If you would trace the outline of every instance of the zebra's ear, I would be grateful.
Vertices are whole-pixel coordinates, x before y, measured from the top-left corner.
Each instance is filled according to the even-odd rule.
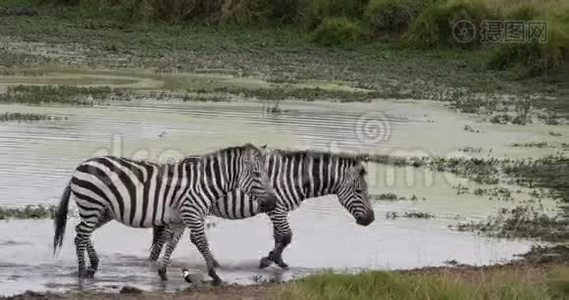
[[[263,149],[261,150],[266,150],[267,148],[267,144],[265,144],[259,148]]]
[[[367,173],[367,172],[364,166],[360,164],[356,164],[358,165],[353,166],[350,171],[352,178],[355,180],[366,175]]]

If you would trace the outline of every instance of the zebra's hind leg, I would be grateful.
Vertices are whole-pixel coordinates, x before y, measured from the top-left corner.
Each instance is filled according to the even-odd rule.
[[[149,261],[157,261],[159,257],[165,242],[169,241],[172,237],[172,231],[168,230],[166,226],[154,226],[153,229],[153,239],[149,257]]]
[[[90,237],[95,226],[85,222],[86,221],[81,221],[76,227],[76,234],[75,241],[76,251],[78,262],[78,278],[92,278],[96,270],[90,269],[85,268],[85,252],[87,248],[91,248],[94,254],[94,257],[96,257],[96,252],[95,252],[90,240]],[[98,258],[96,258],[97,264],[98,266]]]
[[[174,226],[170,229],[165,229],[163,235],[168,236],[166,245],[166,249],[158,270],[158,273],[162,280],[167,280],[167,274],[166,276],[167,268],[171,262],[171,256],[177,245],[180,239],[183,234],[185,227],[181,225],[179,226]]]
[[[288,268],[288,264],[282,259],[282,253],[284,250],[290,243],[292,239],[292,232],[288,223],[286,212],[282,214],[272,214],[269,216],[273,224],[273,236],[275,245],[272,251],[270,251],[268,257],[263,257],[260,261],[259,268],[265,268],[273,263],[277,264],[280,268]]]
[[[93,272],[93,273],[97,271],[98,270],[99,262],[99,258],[93,245],[93,243],[90,238],[89,238],[86,245],[87,254],[89,258],[90,262],[90,268]],[[106,210],[103,214],[99,222],[98,222],[93,230],[101,227],[106,224],[112,220],[113,220],[112,214],[110,210]]]

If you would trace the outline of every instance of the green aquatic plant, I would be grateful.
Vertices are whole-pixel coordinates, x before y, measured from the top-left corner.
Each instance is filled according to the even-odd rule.
[[[49,120],[59,120],[66,119],[66,117],[61,117],[53,116],[45,114],[23,113],[13,113],[7,112],[3,114],[0,114],[0,122],[9,122],[13,121],[20,122],[29,122]]]
[[[0,207],[0,220],[15,219],[40,219],[53,218],[55,213],[56,207],[54,206],[32,205],[28,205],[23,208],[14,208]]]
[[[498,213],[489,217],[484,221],[473,221],[465,223],[461,223],[450,227],[459,231],[471,231],[488,236],[504,238],[536,238],[548,241],[565,241],[569,235],[569,220],[561,215],[552,215],[544,213],[539,209],[532,206],[518,206],[511,209],[504,208],[498,211]]]
[[[41,85],[37,86],[31,85],[18,85],[16,86],[8,86],[6,94],[0,94],[0,102],[11,103],[21,103],[37,105],[54,103],[65,104],[94,105],[110,99],[113,90],[109,87],[82,87],[63,85]]]

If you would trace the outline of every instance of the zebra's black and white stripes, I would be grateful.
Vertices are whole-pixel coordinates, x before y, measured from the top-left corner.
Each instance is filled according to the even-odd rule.
[[[132,227],[173,226],[177,228],[187,227],[191,230],[192,241],[205,258],[210,276],[218,283],[219,279],[214,270],[216,263],[210,252],[204,229],[204,217],[209,213],[212,203],[234,189],[244,190],[253,197],[259,198],[264,207],[273,208],[276,202],[276,197],[270,186],[264,167],[264,154],[254,146],[248,144],[244,146],[228,148],[196,158],[189,158],[174,164],[158,164],[115,157],[98,157],[85,161],[77,167],[68,186],[65,190],[56,217],[56,227],[54,241],[54,249],[61,246],[67,218],[67,209],[69,198],[73,195],[79,209],[80,222],[76,227],[76,236],[75,241],[78,260],[79,276],[90,276],[98,269],[98,257],[90,240],[93,231],[113,219]],[[91,263],[91,270],[85,269],[84,254],[86,249]],[[164,279],[168,259],[161,264],[160,273]]]
[[[354,217],[357,223],[364,226],[370,224],[374,219],[374,215],[369,198],[367,184],[365,180],[365,169],[359,158],[354,156],[318,152],[302,151],[285,151],[275,150],[267,156],[265,166],[272,185],[279,199],[276,208],[267,212],[273,224],[273,235],[275,242],[275,246],[268,256],[261,260],[260,266],[265,267],[274,262],[282,267],[287,267],[281,256],[282,252],[292,239],[292,232],[288,223],[288,213],[300,206],[301,202],[308,198],[334,194],[338,197],[339,201]],[[258,207],[257,200],[236,189],[213,203],[211,214],[220,217],[230,219],[238,219],[247,218],[262,212]],[[162,245],[154,242],[151,252],[151,258],[157,258]],[[155,234],[165,234],[160,230],[155,230]],[[169,255],[172,251],[166,251],[165,256]]]

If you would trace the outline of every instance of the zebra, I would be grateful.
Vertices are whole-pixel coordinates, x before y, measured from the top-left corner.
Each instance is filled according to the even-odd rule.
[[[170,226],[178,230],[186,227],[190,229],[192,243],[196,245],[206,262],[209,274],[215,284],[219,284],[221,280],[214,270],[218,265],[210,251],[204,228],[204,219],[209,213],[213,200],[222,197],[230,191],[237,188],[259,198],[265,209],[272,209],[276,204],[276,196],[268,180],[268,176],[264,169],[265,154],[253,145],[247,144],[240,147],[231,147],[204,155],[198,159],[190,157],[173,164],[160,164],[110,156],[96,157],[85,161],[76,168],[69,183],[65,189],[55,217],[54,254],[62,245],[66,224],[69,200],[72,194],[79,209],[80,222],[76,227],[75,243],[78,262],[79,277],[92,277],[98,268],[99,259],[90,238],[94,230],[114,219],[128,226],[139,228],[143,227]],[[169,260],[163,260],[158,272],[162,279],[166,279],[166,270]],[[90,268],[86,269],[84,254],[86,249],[90,262]]]
[[[267,213],[273,225],[274,248],[270,251],[268,255],[260,260],[259,268],[265,268],[274,263],[283,268],[287,268],[288,264],[282,259],[282,252],[291,243],[293,234],[288,223],[288,213],[299,207],[304,199],[333,194],[337,196],[340,203],[355,219],[357,224],[366,226],[374,221],[374,213],[369,197],[367,183],[365,179],[366,170],[363,165],[364,157],[351,155],[309,151],[296,151],[274,150],[266,156],[265,166],[270,178],[271,183],[279,199],[275,208]],[[229,219],[239,219],[248,218],[262,212],[254,198],[240,190],[236,189],[214,202],[210,214],[219,217]],[[164,242],[179,239],[180,232],[173,233],[162,227],[155,227],[150,256],[150,260],[157,260],[161,252]],[[164,257],[170,256],[173,250],[170,243],[165,252]]]

